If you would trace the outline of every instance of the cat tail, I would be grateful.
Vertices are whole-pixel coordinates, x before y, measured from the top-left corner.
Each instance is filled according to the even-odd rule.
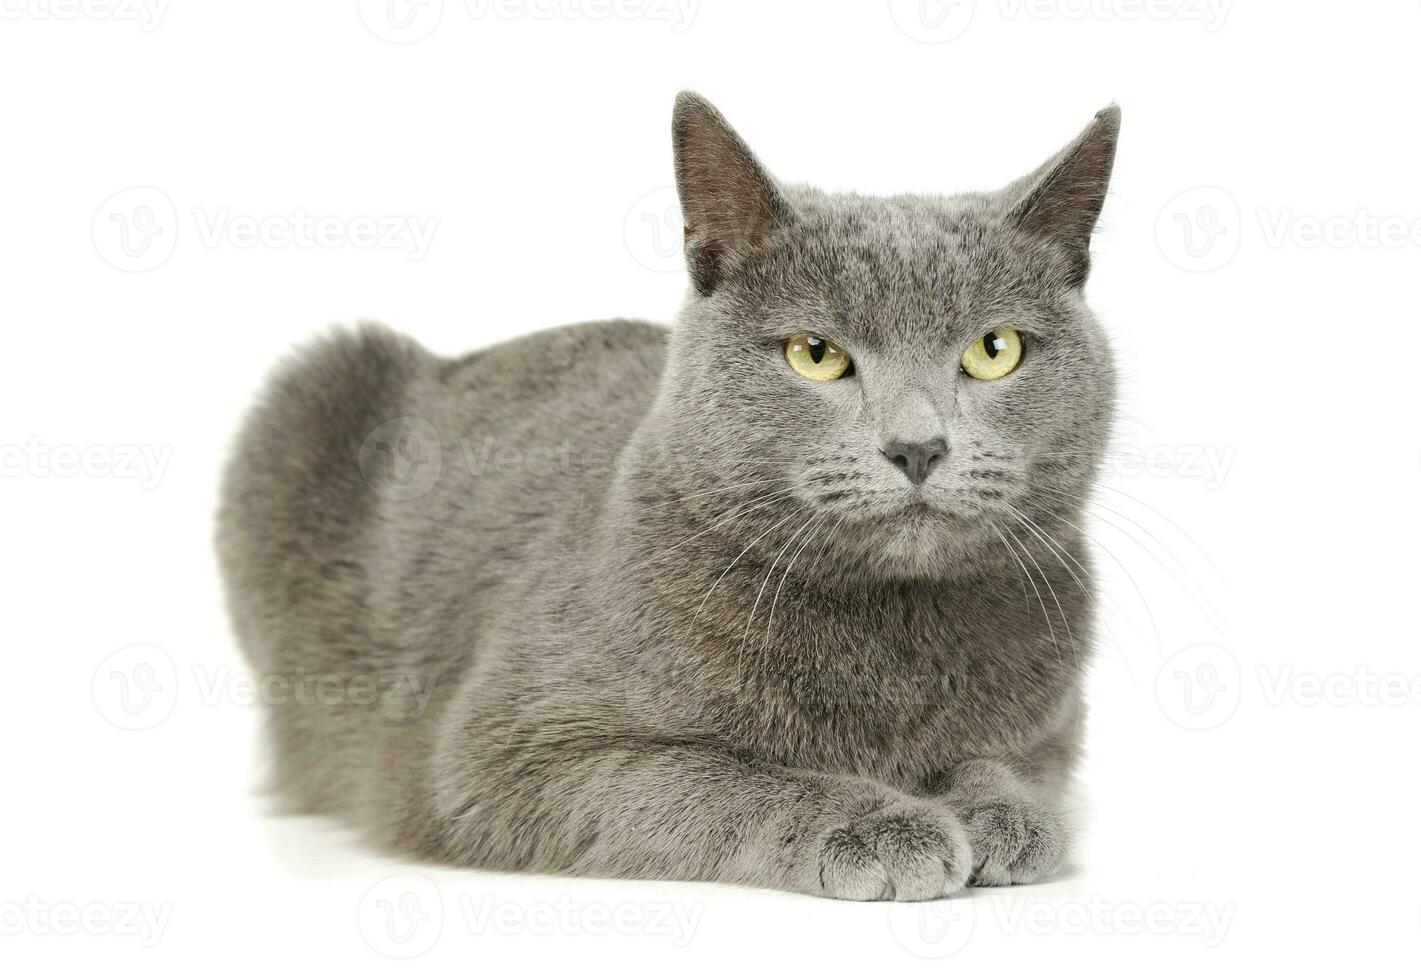
[[[370,640],[367,562],[370,539],[390,492],[383,454],[398,453],[396,463],[418,457],[418,446],[411,448],[401,428],[414,424],[410,411],[419,387],[437,378],[441,362],[413,341],[374,323],[352,329],[336,328],[284,361],[272,374],[241,428],[225,470],[216,524],[216,546],[233,626],[249,662],[260,674],[333,671],[361,657]]]

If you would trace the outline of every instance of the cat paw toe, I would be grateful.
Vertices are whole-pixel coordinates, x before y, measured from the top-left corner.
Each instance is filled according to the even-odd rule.
[[[987,886],[1031,883],[1040,880],[1058,869],[1064,858],[1067,838],[1063,817],[1053,808],[1037,802],[1017,799],[1000,799],[982,803],[964,810],[963,815],[976,863],[971,879],[973,884]]]
[[[827,831],[819,850],[819,881],[824,894],[836,898],[865,901],[880,900],[916,901],[947,896],[963,888],[973,865],[965,829],[950,811],[930,806],[897,804],[884,807]]]

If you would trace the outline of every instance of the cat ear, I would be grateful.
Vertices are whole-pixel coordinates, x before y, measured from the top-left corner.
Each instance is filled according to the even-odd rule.
[[[1063,250],[1069,263],[1072,286],[1085,282],[1090,266],[1089,246],[1092,233],[1104,203],[1113,165],[1121,118],[1119,107],[1112,105],[1099,112],[1089,126],[1071,143],[1031,174],[1009,186],[1004,193],[1009,203],[1008,219],[1027,234],[1054,242]]]
[[[685,249],[690,277],[698,292],[708,296],[715,288],[729,262],[788,220],[789,209],[773,179],[760,165],[744,142],[712,105],[696,93],[686,91],[677,96],[673,120],[673,143],[678,190],[685,227]]]

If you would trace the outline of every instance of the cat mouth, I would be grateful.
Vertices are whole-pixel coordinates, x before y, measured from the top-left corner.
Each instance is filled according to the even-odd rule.
[[[911,530],[926,529],[930,527],[940,528],[943,524],[952,522],[956,515],[946,508],[916,496],[905,502],[894,512],[893,516],[903,528]]]
[[[974,523],[972,517],[942,502],[934,502],[917,495],[904,502],[893,514],[902,529],[913,531],[933,529],[940,531],[946,528],[964,528]]]

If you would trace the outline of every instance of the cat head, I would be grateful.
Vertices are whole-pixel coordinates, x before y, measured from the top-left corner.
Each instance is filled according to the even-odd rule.
[[[987,554],[1006,554],[1009,534],[1025,535],[1025,522],[1077,511],[1108,441],[1115,381],[1108,343],[1081,295],[1090,267],[1089,241],[1106,195],[1121,117],[1116,107],[1103,109],[1077,138],[1031,173],[992,193],[880,197],[834,194],[774,180],[716,109],[694,93],[682,93],[676,104],[672,134],[691,289],[673,335],[656,417],[664,445],[675,448],[683,496],[709,516],[724,515],[719,532],[772,549],[825,545],[866,573],[891,577],[948,575]]]

